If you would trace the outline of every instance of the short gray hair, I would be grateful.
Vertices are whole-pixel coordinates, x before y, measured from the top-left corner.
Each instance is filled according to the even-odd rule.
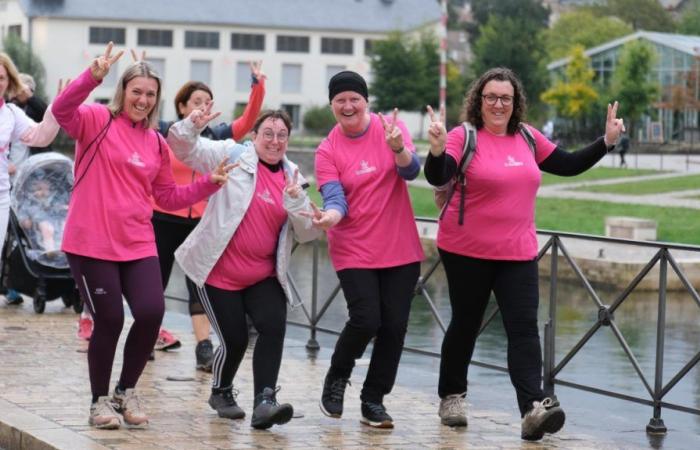
[[[20,81],[26,86],[33,92],[35,91],[36,87],[36,83],[32,75],[25,73],[20,73],[19,76]]]
[[[158,126],[160,101],[161,97],[161,88],[162,82],[160,77],[151,65],[144,61],[140,61],[133,64],[126,69],[120,78],[114,95],[108,106],[113,116],[116,116],[122,112],[124,107],[125,88],[128,82],[138,77],[142,77],[155,79],[157,83],[156,101],[154,107],[149,114],[147,119],[149,128],[157,128]]]

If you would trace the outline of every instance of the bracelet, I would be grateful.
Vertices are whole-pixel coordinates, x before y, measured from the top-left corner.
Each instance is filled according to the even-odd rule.
[[[403,145],[400,149],[396,150],[395,151],[392,147],[392,152],[398,155],[399,154],[403,152],[405,148]]]

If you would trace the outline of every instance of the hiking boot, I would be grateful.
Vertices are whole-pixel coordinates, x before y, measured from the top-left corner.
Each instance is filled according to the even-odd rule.
[[[329,371],[325,377],[320,407],[321,411],[328,417],[337,418],[341,418],[343,411],[343,407],[344,395],[346,387],[350,383],[349,379],[340,377],[332,377]]]
[[[80,317],[79,320],[78,325],[77,338],[89,341],[91,337],[93,331],[94,323],[91,317]]]
[[[121,423],[119,416],[115,410],[112,400],[109,396],[100,396],[97,401],[90,406],[90,411],[89,424],[94,427],[100,429],[117,429],[120,427]]]
[[[212,372],[213,358],[213,345],[210,339],[205,339],[197,343],[195,350],[196,360],[196,369],[201,370],[207,372]]]
[[[209,398],[208,403],[213,409],[217,411],[219,417],[231,419],[241,419],[245,417],[245,412],[237,405],[236,398],[238,391],[231,388],[215,392],[213,390]]]
[[[136,394],[133,388],[124,390],[124,392],[119,392],[116,388],[113,397],[116,411],[122,414],[125,424],[131,427],[144,428],[148,426],[148,418],[141,405],[140,399]]]
[[[181,345],[180,341],[177,338],[164,328],[160,328],[157,340],[154,346],[154,349],[157,350],[165,351],[179,348]]]
[[[452,427],[466,427],[467,425],[465,393],[462,394],[451,394],[442,399],[441,399],[438,413],[441,419],[441,424]]]
[[[17,291],[13,289],[9,288],[8,287],[6,294],[5,293],[6,300],[8,305],[19,305],[23,303],[23,298],[21,294]]]
[[[563,427],[565,420],[565,414],[558,401],[553,400],[549,397],[544,399],[540,402],[534,400],[532,409],[526,413],[522,419],[521,428],[521,438],[527,440],[540,440],[545,433],[554,433],[558,431]]]
[[[386,410],[383,404],[379,403],[363,401],[361,405],[361,410],[362,414],[361,423],[376,428],[394,428],[393,420]]]
[[[281,425],[290,421],[293,415],[293,406],[287,403],[281,405],[276,402],[276,394],[280,389],[280,387],[274,390],[272,388],[266,387],[263,392],[256,395],[254,404],[254,408],[251,420],[251,427],[258,429],[267,429],[276,424]]]

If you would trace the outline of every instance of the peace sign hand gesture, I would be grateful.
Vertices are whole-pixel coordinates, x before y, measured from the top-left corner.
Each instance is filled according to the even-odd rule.
[[[120,59],[124,52],[123,50],[119,51],[115,56],[111,56],[112,49],[114,45],[110,40],[107,46],[104,54],[93,60],[90,66],[90,71],[93,78],[97,81],[101,81],[108,73],[112,64],[113,64],[119,59]]]
[[[232,170],[240,165],[238,162],[227,165],[228,157],[225,157],[219,164],[210,174],[209,179],[211,183],[217,184],[220,186],[224,185],[228,179],[228,173]]]
[[[139,56],[136,51],[133,47],[130,51],[133,62],[136,63],[141,62],[146,60],[146,51],[142,50],[140,57]]]
[[[299,171],[297,167],[294,171],[293,177],[290,179],[284,171],[286,185],[283,191],[290,197],[294,199],[298,198],[302,191],[302,189],[298,182]]]
[[[217,117],[221,114],[220,112],[210,113],[213,106],[213,100],[205,106],[204,110],[196,109],[193,110],[188,117],[193,123],[196,129],[203,129],[209,122]]]
[[[300,212],[301,215],[311,218],[313,226],[314,226],[325,231],[337,224],[342,218],[341,213],[334,209],[330,209],[325,211],[320,210],[314,202],[310,200],[310,205],[312,209],[313,213],[305,212]]]
[[[267,78],[267,76],[261,71],[262,61],[260,60],[256,61],[250,61],[250,65],[251,73],[254,78],[259,81],[261,81]]]
[[[401,129],[396,125],[397,121],[398,109],[394,108],[392,116],[392,123],[387,123],[384,117],[381,113],[378,114],[385,132],[385,140],[394,153],[400,153],[404,146],[404,144]]]
[[[431,106],[428,104],[427,109],[431,122],[428,131],[428,135],[430,146],[430,153],[434,156],[440,156],[445,150],[445,145],[447,132],[445,126],[445,111],[444,107],[440,107],[440,114],[437,118]]]
[[[606,127],[604,139],[605,144],[609,147],[615,145],[621,133],[625,133],[625,127],[622,118],[617,118],[618,103],[616,100],[613,105],[608,104],[607,111]]]

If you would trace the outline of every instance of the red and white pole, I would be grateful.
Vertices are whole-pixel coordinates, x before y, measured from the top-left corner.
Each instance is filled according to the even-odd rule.
[[[448,14],[447,0],[441,0],[441,7],[442,11],[440,33],[440,68],[439,91],[439,106],[442,110],[446,110],[446,98],[447,76],[447,36]]]

